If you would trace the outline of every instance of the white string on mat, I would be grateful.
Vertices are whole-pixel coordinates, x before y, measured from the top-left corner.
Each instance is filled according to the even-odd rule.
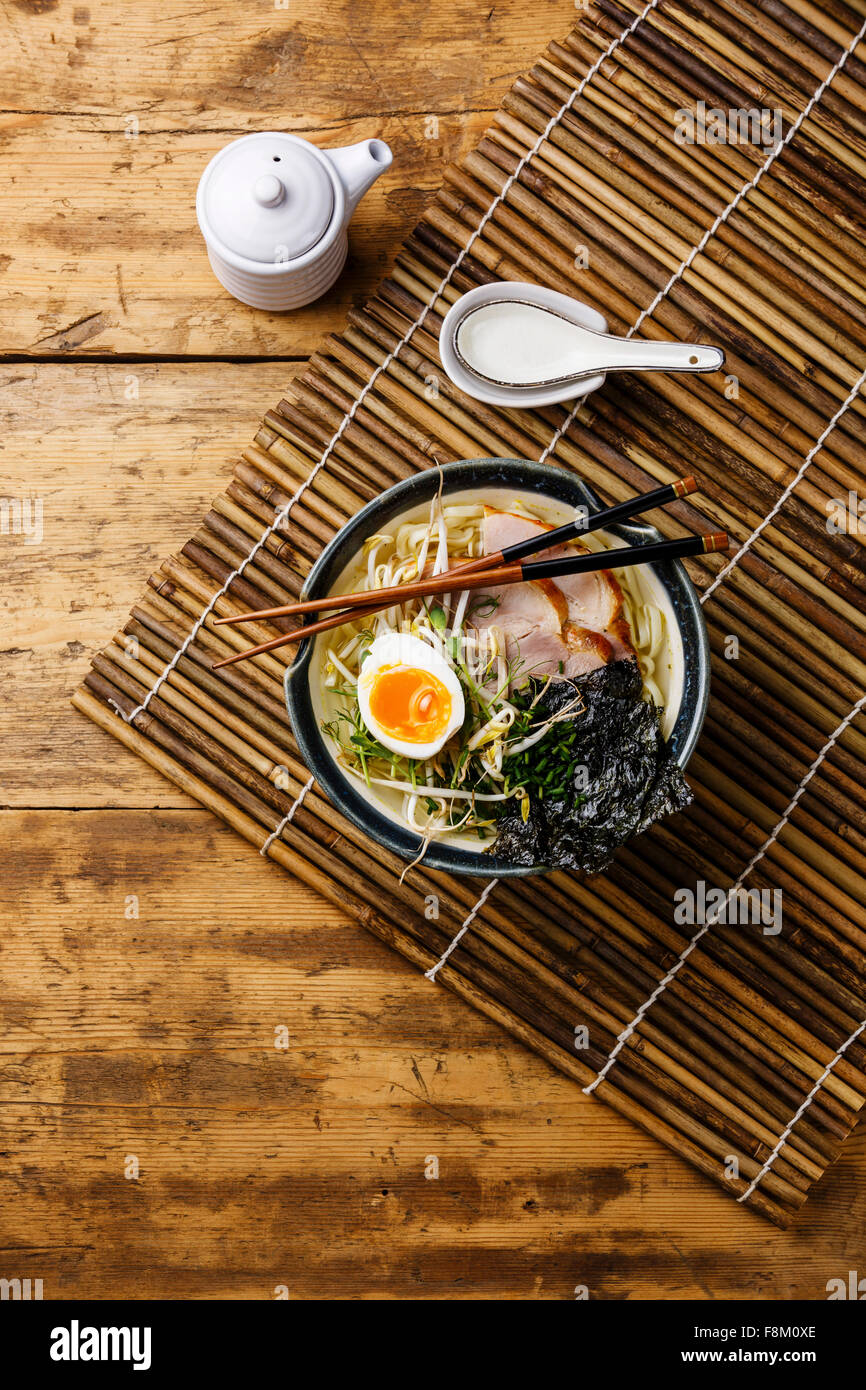
[[[514,171],[506,180],[467,242],[449,268],[418,317],[409,327],[394,348],[375,369],[346,414],[314,467],[266,529],[247,555],[211,599],[176,652],[139,705],[127,716],[114,706],[128,724],[143,711],[184,654],[220,598],[226,594],[234,580],[240,577],[273,533],[282,526],[296,502],[310,486],[327,461],[353,417],[381,374],[385,372],[427,317],[498,207],[503,201],[523,170],[535,156],[554,128],[583,92],[587,84],[619,46],[661,1],[649,0],[644,8],[621,34],[614,38],[589,69],[569,97],[551,117],[531,148],[521,157]]]
[[[790,141],[866,33],[866,20],[856,36],[812,96],[804,109],[790,127],[785,137],[774,147],[761,167],[749,182],[745,184],[703,235],[701,239],[644,311],[643,309],[625,337],[631,338],[689,268],[698,254],[703,250],[721,225],[725,222],[746,194],[756,187],[779,153]],[[700,601],[704,602],[783,505],[834,427],[850,405],[866,380],[865,370],[812,449],[798,473],[761,525],[719,574],[709,588],[702,593]],[[545,462],[574,420],[583,402],[581,397],[556,431],[538,459],[540,463]],[[469,915],[441,960],[426,977],[433,979],[442,963],[456,946],[470,924],[482,902],[499,880],[494,879],[486,888],[479,902]],[[586,75],[583,85],[609,54],[608,50]],[[547,135],[549,126],[531,151],[533,155]],[[653,7],[648,5],[638,18],[638,23]],[[600,1074],[592,1084],[587,1090],[593,1089],[602,1078]],[[565,110],[561,110],[555,119],[560,119]],[[682,959],[674,968],[674,974],[682,963]],[[696,944],[697,936],[686,953]],[[644,1007],[653,1002],[655,993]],[[634,26],[622,35],[623,40]],[[668,982],[666,978],[659,990]]]
[[[777,1142],[773,1150],[760,1170],[752,1180],[745,1192],[737,1198],[738,1202],[745,1202],[771,1167],[795,1126],[807,1109],[829,1076],[833,1069],[848,1049],[866,1029],[865,1019],[843,1044],[827,1066],[806,1097]]]
[[[446,962],[459,943],[461,939],[484,904],[489,895],[499,882],[499,878],[493,878],[484,889],[453,939],[437,962],[428,971],[424,972],[425,978],[434,981],[439,971]]]
[[[259,851],[262,856],[266,856],[271,845],[281,834],[283,830],[292,820],[296,812],[302,804],[306,796],[315,783],[315,777],[311,775],[298,794],[289,810],[276,827],[269,835]]]
[[[778,514],[801,480],[815,457],[838,422],[848,409],[866,382],[866,369],[864,369],[847,396],[807,455],[803,462],[770,511],[715,577],[712,582],[700,595],[700,603],[704,604],[707,600]]]
[[[836,743],[866,705],[866,693],[856,703],[827,740],[806,772],[779,821],[728,891],[723,906],[726,908],[731,899],[739,890],[745,880],[776,841],[787,824],[807,787]],[[710,911],[705,923],[683,950],[679,958],[637,1012],[632,1020],[618,1036],[616,1043],[602,1069],[591,1083],[582,1089],[589,1095],[600,1083],[614,1064],[622,1048],[638,1027],[647,1011],[674,978],[702,937],[718,920],[722,907]]]
[[[660,0],[649,0],[649,2],[622,34],[613,39],[588,70],[568,99],[551,118],[531,148],[521,159],[513,172],[508,178],[467,245],[461,253],[448,277],[459,265],[473,243],[483,230],[496,207],[503,200],[526,165],[538,152],[554,128],[583,92],[588,83],[604,63],[657,5]],[[490,881],[438,962],[424,976],[434,982],[438,972],[454,950],[490,894],[500,881],[497,877]],[[542,463],[550,451],[550,445],[541,456]],[[566,426],[570,423],[578,407],[566,421]]]
[[[789,143],[866,34],[866,19],[859,30],[826,77],[819,85],[782,140],[773,147],[763,164],[756,173],[741,189],[717,217],[650,304],[640,314],[625,336],[628,340],[652,314],[674,286],[682,277],[719,229],[736,209],[744,197],[755,188],[774,162],[778,155]],[[583,402],[581,398],[554,434],[538,461],[543,463],[555,448],[574,420]],[[831,428],[848,407],[862,385],[862,378],[831,423]],[[742,550],[727,564],[725,574],[738,560]],[[823,437],[816,447],[816,452],[823,441]],[[784,496],[778,505],[784,504]]]
[[[780,151],[791,139],[866,33],[866,19],[857,34],[791,127],[782,142],[774,148],[756,175],[718,217],[666,286],[639,317],[627,336],[631,336],[686,270],[747,192],[754,188]],[[866,381],[865,368],[846,397],[808,453],[802,464],[771,510],[701,596],[700,601],[704,603],[776,516],[801,479],[830,434],[856,397]],[[787,808],[769,836],[749,862],[727,894],[725,906],[771,847],[787,824],[807,786],[835,744],[866,704],[865,695],[860,698],[824,745],[804,776]],[[721,908],[710,914],[700,930],[688,944],[675,964],[640,1008],[634,1018],[618,1036],[616,1043],[602,1069],[584,1091],[588,1095],[598,1086],[613,1065],[622,1048],[635,1031],[647,1011],[674,978],[701,938],[718,919]],[[745,1200],[774,1160],[792,1127],[814,1097],[842,1053],[866,1026],[866,1021],[843,1047],[802,1105],[765,1166],[739,1201]],[[562,436],[579,408],[579,402],[542,455],[542,461]]]

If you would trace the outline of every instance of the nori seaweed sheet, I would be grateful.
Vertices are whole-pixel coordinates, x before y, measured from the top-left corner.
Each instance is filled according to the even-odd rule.
[[[524,820],[519,806],[502,816],[491,854],[514,865],[564,868],[594,874],[606,869],[619,845],[665,816],[682,809],[694,799],[679,766],[670,754],[661,733],[658,711],[642,697],[642,682],[636,660],[616,661],[575,679],[549,682],[534,709],[539,720],[550,717],[574,699],[576,687],[583,697],[585,711],[574,716],[580,732],[573,746],[575,761],[575,786],[568,796],[557,799],[540,799],[530,791],[528,820]],[[582,764],[587,774],[577,773]]]

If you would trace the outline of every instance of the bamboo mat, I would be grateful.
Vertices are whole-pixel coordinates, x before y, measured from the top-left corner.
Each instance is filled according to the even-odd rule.
[[[450,988],[771,1221],[786,1225],[840,1149],[866,1097],[866,891],[865,548],[856,528],[827,528],[832,501],[864,494],[866,319],[866,52],[861,48],[866,0],[720,0],[707,19],[697,0],[600,1],[514,85],[478,148],[444,174],[444,185],[375,297],[326,341],[261,428],[195,536],[159,569],[123,630],[95,660],[74,704],[284,867],[345,909],[439,984]],[[705,731],[689,770],[694,806],[623,848],[609,874],[583,881],[570,875],[486,884],[405,867],[343,820],[308,777],[289,734],[280,685],[292,648],[213,674],[214,659],[273,634],[275,628],[214,629],[211,619],[296,595],[320,548],[359,507],[395,481],[439,461],[486,455],[546,458],[583,476],[610,502],[691,471],[699,476],[702,516],[685,502],[650,518],[671,537],[712,523],[736,538],[733,554],[693,563],[713,650],[713,691]],[[497,278],[531,279],[592,303],[618,332],[719,343],[727,352],[725,375],[613,377],[577,410],[501,411],[469,401],[443,377],[436,346],[442,314],[465,290]],[[782,932],[724,923],[718,911],[688,927],[676,922],[674,893],[701,885],[782,892]],[[780,144],[679,143],[676,124],[701,101],[724,110],[756,106],[781,115]]]

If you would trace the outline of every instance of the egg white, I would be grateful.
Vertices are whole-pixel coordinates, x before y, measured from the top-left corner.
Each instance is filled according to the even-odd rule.
[[[422,759],[434,756],[461,726],[465,716],[464,696],[458,678],[441,654],[420,638],[406,633],[388,633],[375,638],[361,667],[357,689],[359,709],[364,723],[371,735],[392,752],[413,759]],[[441,682],[451,697],[451,715],[443,733],[434,740],[426,743],[402,740],[387,732],[371,713],[370,700],[378,672],[392,666],[405,666],[421,669]]]

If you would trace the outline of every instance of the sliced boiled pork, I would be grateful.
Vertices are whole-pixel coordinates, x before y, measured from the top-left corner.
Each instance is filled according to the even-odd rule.
[[[480,597],[470,609],[469,621],[479,630],[497,628],[505,640],[507,657],[514,663],[514,676],[562,674],[572,679],[634,652],[624,614],[621,588],[609,570],[593,573],[510,585],[488,591],[496,606],[484,604]],[[554,529],[543,523],[512,513],[486,507],[484,521],[484,553],[493,553],[535,535]],[[550,557],[573,554],[586,546],[561,546],[549,552]]]

